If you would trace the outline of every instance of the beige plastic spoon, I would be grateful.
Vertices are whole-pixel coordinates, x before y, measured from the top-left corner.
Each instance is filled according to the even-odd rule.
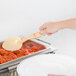
[[[19,50],[22,46],[22,44],[26,41],[30,39],[34,39],[38,38],[42,36],[39,32],[35,32],[37,33],[34,33],[22,39],[18,37],[12,37],[8,39],[5,41],[4,42],[2,45],[3,48],[7,50],[12,51]]]

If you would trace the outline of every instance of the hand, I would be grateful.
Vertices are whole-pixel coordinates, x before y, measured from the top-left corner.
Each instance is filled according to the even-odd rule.
[[[61,23],[62,22],[46,22],[48,23],[44,23],[40,28],[40,34],[44,35],[48,34],[46,35],[50,35],[57,32],[58,31],[62,28]]]

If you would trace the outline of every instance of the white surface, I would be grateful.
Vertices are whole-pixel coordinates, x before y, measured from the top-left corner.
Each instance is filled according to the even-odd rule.
[[[59,50],[56,51],[56,53],[61,54],[68,55],[73,57],[76,58],[76,30],[62,30],[53,35],[48,37],[46,37],[42,38],[46,41],[51,42],[53,47],[54,47]]]
[[[38,30],[39,26],[43,24],[44,22],[48,21],[52,21],[61,20],[69,18],[76,17],[76,0],[0,0],[0,41],[2,41],[7,38],[13,36],[17,35],[15,36],[25,35],[25,37],[28,33],[29,34]],[[68,30],[63,30],[59,32],[52,36],[48,38],[49,37],[42,38],[45,40],[52,43],[59,51],[56,53],[61,53],[70,55],[71,56],[76,57],[76,31]]]
[[[58,49],[56,52],[56,54],[61,54],[65,55],[70,56],[76,59],[76,30],[72,30],[68,29],[70,30],[67,29],[66,30],[62,30],[58,32],[55,34],[54,34],[51,36],[44,38],[43,37],[44,40],[52,43],[52,46]],[[76,65],[75,64],[75,66],[76,66]]]
[[[48,76],[48,74],[65,75],[63,76],[74,76],[72,75],[76,74],[76,65],[75,67],[76,63],[76,59],[75,61],[74,59],[67,56],[61,55],[55,55],[47,54],[49,55],[45,54],[47,55],[42,55],[31,57],[33,58],[26,59],[19,64],[17,68],[17,73],[18,71],[19,76]]]

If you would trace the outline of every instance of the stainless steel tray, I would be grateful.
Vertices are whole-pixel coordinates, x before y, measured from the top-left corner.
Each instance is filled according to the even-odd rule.
[[[44,53],[53,52],[54,50],[51,46],[51,44],[42,40],[38,39],[34,39],[36,40],[32,40],[43,45],[47,48],[46,49],[39,51],[29,55],[22,57],[19,58],[5,63],[1,64],[0,65],[0,70],[5,69],[7,68],[18,64],[23,60],[36,55]]]

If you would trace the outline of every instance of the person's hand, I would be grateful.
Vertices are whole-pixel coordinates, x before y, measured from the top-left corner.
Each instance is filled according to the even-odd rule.
[[[60,75],[48,74],[48,76],[63,76],[65,75]]]
[[[61,22],[46,22],[48,23],[44,23],[40,28],[40,34],[44,35],[48,34],[46,35],[50,35],[57,32],[58,31],[62,28]]]
[[[43,35],[47,35],[45,34],[50,35],[54,33],[55,33],[61,29],[68,28],[68,29],[72,29],[76,30],[76,18],[72,18],[72,19],[65,20],[57,22],[48,22],[43,24],[40,28],[40,33]]]

